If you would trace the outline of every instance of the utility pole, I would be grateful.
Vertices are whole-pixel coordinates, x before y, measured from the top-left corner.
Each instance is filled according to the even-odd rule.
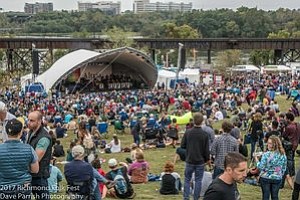
[[[178,43],[179,46],[178,51],[177,67],[176,76],[176,85],[179,77],[179,73],[181,66],[180,67],[181,59],[181,52],[184,45],[182,43]]]

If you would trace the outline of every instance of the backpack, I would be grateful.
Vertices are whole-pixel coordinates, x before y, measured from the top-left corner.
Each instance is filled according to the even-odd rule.
[[[126,194],[128,190],[128,186],[127,182],[124,177],[122,172],[121,168],[117,170],[117,173],[113,172],[112,175],[112,177],[115,183],[115,186],[114,187],[117,193],[122,195]]]

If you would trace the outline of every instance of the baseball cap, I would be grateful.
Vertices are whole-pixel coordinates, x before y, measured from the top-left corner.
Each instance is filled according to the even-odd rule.
[[[118,164],[116,159],[114,158],[110,159],[109,158],[108,165],[110,167],[118,166],[116,165]]]

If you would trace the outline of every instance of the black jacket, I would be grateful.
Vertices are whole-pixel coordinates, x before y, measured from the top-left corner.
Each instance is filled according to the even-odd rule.
[[[200,164],[204,164],[210,159],[209,144],[209,138],[208,133],[207,133],[200,127],[194,127],[192,128],[187,130],[183,137],[181,144],[181,148],[186,149],[186,162],[190,164],[195,164],[199,165]]]

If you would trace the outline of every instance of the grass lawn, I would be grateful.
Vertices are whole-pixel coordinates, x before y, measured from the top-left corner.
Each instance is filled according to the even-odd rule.
[[[170,146],[166,148],[160,149],[150,149],[144,151],[145,155],[145,159],[150,163],[150,172],[153,174],[159,174],[162,172],[165,161],[169,160],[174,161],[175,149]],[[158,193],[160,182],[150,182],[146,184],[133,185],[134,189],[137,194],[136,199],[166,199],[164,200],[173,199],[182,199],[182,192],[178,195],[170,196],[163,196]],[[244,184],[240,184],[239,189],[243,200],[252,200],[261,199],[261,191],[260,187]],[[99,157],[106,159],[106,163],[102,163],[102,167],[106,172],[109,171],[107,164],[107,161],[111,158],[115,158],[119,161],[125,161],[125,158],[130,157],[130,153],[104,154],[99,153]],[[278,96],[276,99],[280,106],[281,111],[286,112],[291,105],[291,100],[286,102],[286,96]],[[126,134],[122,135],[118,135],[121,141],[122,147],[129,147],[133,140],[131,135],[129,134],[129,130],[126,130]],[[286,184],[285,188],[280,191],[280,200],[290,200],[291,198],[292,191]],[[175,166],[175,171],[181,175],[183,182],[184,174],[184,162],[178,161]],[[61,140],[66,150],[70,142],[75,136],[72,132],[68,132],[68,137]],[[62,189],[65,189],[59,193],[57,197],[52,196],[54,200],[59,199],[65,194],[66,184],[65,179],[60,185]],[[109,130],[109,137],[108,141],[110,141],[113,133],[113,129],[111,127]],[[296,156],[296,170],[299,166],[299,158],[300,157]],[[214,125],[214,128],[219,128],[221,123],[219,122]],[[58,164],[57,166],[63,171],[63,164]],[[64,160],[64,158],[59,158],[60,161]],[[247,105],[243,105],[244,108],[247,108]],[[299,122],[299,118],[295,120]]]

